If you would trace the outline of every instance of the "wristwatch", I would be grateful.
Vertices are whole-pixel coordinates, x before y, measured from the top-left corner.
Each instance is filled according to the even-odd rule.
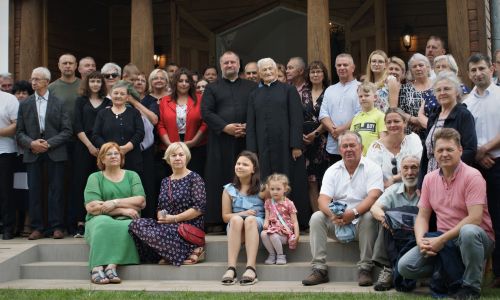
[[[354,214],[354,218],[357,219],[361,216],[360,215],[357,209],[356,208],[352,208],[352,210]]]

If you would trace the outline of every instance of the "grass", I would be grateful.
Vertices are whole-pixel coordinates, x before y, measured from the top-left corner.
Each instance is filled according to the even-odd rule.
[[[144,300],[151,299],[223,299],[221,300],[250,299],[254,300],[261,299],[274,299],[278,300],[303,299],[340,299],[345,300],[356,299],[368,299],[372,300],[381,299],[432,299],[428,296],[421,296],[414,294],[392,293],[373,293],[369,294],[339,293],[252,293],[254,292],[230,293],[198,292],[157,292],[135,291],[122,292],[110,291],[92,291],[80,289],[74,290],[26,290],[4,289],[0,291],[0,299],[27,299],[31,300],[36,299],[48,299],[52,300],[61,299],[129,299],[127,300],[138,299]],[[483,295],[482,299],[500,299],[500,291],[488,289],[483,291]]]

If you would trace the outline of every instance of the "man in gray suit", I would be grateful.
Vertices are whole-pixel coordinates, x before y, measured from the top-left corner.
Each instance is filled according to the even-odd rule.
[[[19,105],[16,135],[17,141],[24,150],[23,162],[26,163],[28,175],[29,195],[29,212],[33,231],[28,239],[35,240],[44,237],[44,227],[42,217],[42,174],[43,166],[47,165],[48,175],[48,226],[47,231],[52,233],[54,239],[60,239],[64,237],[62,230],[63,224],[63,205],[62,201],[64,173],[64,162],[67,158],[66,143],[72,135],[71,121],[67,112],[64,108],[62,101],[49,93],[48,86],[50,79],[50,71],[42,66],[33,70],[31,78],[32,86],[35,93]]]

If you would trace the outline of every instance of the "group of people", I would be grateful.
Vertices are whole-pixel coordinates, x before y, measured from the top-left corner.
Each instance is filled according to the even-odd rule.
[[[15,96],[0,91],[1,118],[0,131],[3,239],[14,237],[16,208],[11,196],[14,164],[22,157],[27,173],[29,223],[31,228],[28,238],[34,240],[50,235],[54,238],[64,238],[63,199],[65,195],[65,182],[70,183],[68,202],[68,232],[87,240],[91,248],[89,260],[92,282],[100,284],[121,282],[116,270],[117,265],[145,262],[194,264],[204,260],[205,249],[184,239],[179,232],[179,224],[189,224],[201,230],[218,231],[223,223],[227,223],[228,247],[228,268],[222,279],[223,285],[237,282],[236,261],[243,242],[247,253],[246,269],[240,280],[241,285],[257,283],[256,259],[260,239],[269,253],[264,264],[287,264],[283,246],[295,247],[302,232],[309,229],[313,271],[302,283],[310,286],[328,281],[326,249],[328,236],[345,243],[358,239],[360,248],[359,281],[360,286],[372,285],[374,265],[383,268],[375,284],[375,290],[412,288],[411,278],[446,273],[433,287],[433,292],[475,298],[480,292],[484,260],[493,254],[494,286],[500,286],[500,250],[494,247],[495,238],[500,234],[500,209],[494,198],[500,183],[497,160],[500,155],[500,125],[495,113],[500,105],[496,99],[500,94],[493,75],[495,69],[489,57],[481,54],[471,55],[467,65],[467,74],[475,86],[471,91],[459,79],[457,65],[452,55],[446,54],[444,40],[432,35],[427,42],[426,55],[415,53],[406,63],[377,49],[370,54],[362,82],[356,80],[353,57],[345,52],[334,59],[339,83],[330,86],[327,67],[319,60],[306,64],[300,56],[291,58],[285,68],[268,57],[247,64],[241,74],[239,56],[231,51],[224,52],[219,60],[221,76],[213,65],[198,74],[171,63],[164,69],[155,69],[147,76],[130,63],[123,68],[113,63],[106,63],[99,73],[92,58],[86,56],[78,63],[72,54],[64,54],[59,59],[60,78],[49,84],[52,74],[44,67],[34,68],[31,78],[32,95],[22,100],[23,90],[15,90]],[[44,166],[48,171],[48,223],[44,224],[41,198]],[[418,207],[409,223],[397,225],[389,211],[408,214],[404,207]],[[409,226],[415,231],[405,237],[405,246],[396,232]],[[110,253],[105,249],[110,237],[121,249]],[[496,52],[495,63],[500,73],[500,52]],[[443,278],[457,278],[456,282],[443,282]],[[82,78],[76,77],[77,66]],[[409,222],[406,216],[400,222]]]

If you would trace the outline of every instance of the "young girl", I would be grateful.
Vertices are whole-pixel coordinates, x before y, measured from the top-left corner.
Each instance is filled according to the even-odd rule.
[[[274,173],[267,178],[266,185],[266,189],[272,198],[266,200],[264,205],[265,211],[264,229],[261,234],[262,242],[269,253],[269,257],[265,260],[265,264],[275,264],[282,265],[287,263],[286,257],[283,253],[283,245],[288,243],[290,248],[294,249],[297,244],[299,236],[299,226],[297,218],[297,211],[292,201],[285,196],[290,190],[289,181],[286,175]]]

